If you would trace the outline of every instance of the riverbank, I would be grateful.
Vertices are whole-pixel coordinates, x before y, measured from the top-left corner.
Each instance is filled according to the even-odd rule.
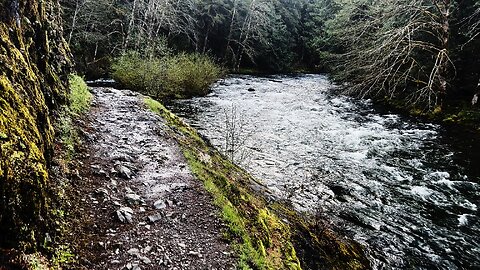
[[[246,166],[249,172],[262,181],[274,195],[291,202],[295,209],[321,216],[321,220],[330,222],[329,226],[366,245],[373,269],[401,269],[421,267],[428,268],[455,269],[455,265],[476,265],[475,243],[478,220],[476,213],[478,198],[478,137],[452,133],[444,126],[379,109],[372,101],[354,99],[335,93],[337,87],[324,75],[259,77],[242,75],[229,77],[213,87],[212,93],[205,97],[177,101],[166,106],[210,140],[212,144],[232,158],[226,147],[225,133],[231,131],[225,124],[228,119],[236,119],[234,156],[234,161]],[[462,246],[465,252],[457,252],[456,246]],[[460,238],[466,241],[455,242]]]
[[[68,183],[64,221],[63,253],[57,264],[70,269],[167,269],[172,266],[184,269],[289,269],[369,269],[369,264],[361,246],[338,235],[315,222],[299,215],[285,205],[267,198],[266,190],[247,173],[228,161],[193,129],[157,102],[132,91],[98,87],[92,89],[94,97],[90,111],[83,119],[76,121],[77,131],[83,143],[76,145],[75,160],[68,165]]]
[[[265,196],[266,190],[251,176],[240,168],[234,165],[225,158],[207,142],[203,140],[197,132],[169,111],[159,103],[151,99],[147,99],[146,103],[154,111],[160,114],[167,122],[179,142],[193,172],[204,184],[206,188],[213,196],[216,204],[222,208],[222,215],[229,228],[229,238],[234,241],[236,249],[240,254],[240,266],[251,265],[260,269],[335,269],[369,269],[369,263],[360,245],[341,237],[322,225],[317,219],[316,221],[301,216],[284,204],[267,200]]]
[[[478,105],[472,106],[469,102],[460,100],[452,101],[445,103],[443,107],[438,107],[430,111],[414,106],[405,107],[403,101],[401,101],[390,99],[375,99],[375,102],[381,111],[391,111],[402,115],[419,118],[423,121],[426,121],[444,125],[451,128],[459,128],[468,132],[475,132],[480,135],[480,109]]]

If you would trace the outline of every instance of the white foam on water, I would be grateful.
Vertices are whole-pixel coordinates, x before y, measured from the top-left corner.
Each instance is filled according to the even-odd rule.
[[[411,192],[414,194],[419,196],[425,199],[427,197],[431,196],[433,192],[434,191],[424,186],[412,186],[411,188]]]
[[[477,211],[477,206],[473,203],[472,203],[466,199],[462,201],[458,204],[461,206],[465,208],[473,211]]]
[[[295,207],[302,211],[316,209],[320,205],[328,213],[333,225],[346,230],[367,246],[371,245],[374,258],[372,264],[374,269],[404,269],[410,260],[420,260],[427,265],[436,265],[440,269],[448,269],[455,261],[476,258],[452,248],[452,255],[444,256],[445,250],[455,245],[474,250],[467,242],[457,242],[456,237],[472,237],[466,230],[458,230],[458,224],[467,224],[477,230],[473,217],[463,214],[477,211],[478,196],[469,194],[480,192],[480,187],[473,177],[469,182],[461,177],[466,173],[456,161],[456,155],[447,144],[438,138],[444,134],[440,126],[423,123],[396,115],[376,112],[369,101],[359,101],[339,95],[331,95],[332,85],[324,75],[308,75],[299,77],[277,77],[282,83],[270,82],[268,78],[245,76],[223,80],[231,86],[220,85],[213,90],[217,96],[195,99],[197,111],[207,113],[200,116],[200,123],[213,144],[222,146],[225,109],[231,109],[232,103],[243,110],[246,120],[245,130],[253,134],[248,146],[254,150],[251,168],[253,174],[263,180],[273,194],[289,195]],[[348,211],[360,213],[370,216],[371,220],[362,220],[373,229],[365,230],[343,220],[341,215]],[[337,197],[330,188],[334,186],[343,186],[341,199]],[[445,227],[441,225],[446,218],[450,222],[453,213],[453,223]],[[305,177],[304,172],[318,173],[318,177]],[[254,93],[246,91],[250,87],[256,89]],[[266,164],[268,158],[276,161]],[[433,209],[438,215],[430,215]],[[443,250],[437,250],[440,242]],[[382,250],[378,255],[375,250]]]
[[[460,214],[457,220],[458,220],[458,226],[464,226],[468,224],[468,216],[470,215],[466,214],[462,214],[461,216]]]

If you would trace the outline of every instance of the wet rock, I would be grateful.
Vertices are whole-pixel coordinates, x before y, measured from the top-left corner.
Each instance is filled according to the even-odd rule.
[[[107,197],[109,194],[108,190],[104,188],[99,188],[95,190],[95,194],[103,197]]]
[[[121,222],[126,223],[131,223],[133,218],[133,210],[129,207],[123,207],[116,211],[116,213],[118,218]]]
[[[167,206],[164,200],[159,200],[155,201],[153,206],[154,206],[155,209],[165,209]]]
[[[132,175],[132,171],[124,165],[118,164],[114,166],[115,170],[120,177],[127,179],[131,179]]]
[[[139,256],[140,254],[140,252],[138,248],[132,248],[130,249],[126,252],[130,255],[135,256]]]
[[[154,223],[162,219],[162,214],[159,213],[159,214],[152,215],[148,216],[148,218],[149,222]]]
[[[130,205],[136,205],[143,204],[144,201],[143,200],[140,196],[134,193],[128,193],[130,194],[126,194],[125,198],[126,202]]]

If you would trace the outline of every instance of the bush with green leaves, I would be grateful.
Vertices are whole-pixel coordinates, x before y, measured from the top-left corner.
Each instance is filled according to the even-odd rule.
[[[135,52],[129,52],[118,58],[116,60],[112,67],[113,71],[113,78],[124,87],[132,90],[141,92],[148,95],[163,99],[168,98],[181,98],[206,95],[209,91],[210,85],[220,78],[224,72],[222,68],[210,57],[204,54],[191,53],[193,54],[182,53],[175,55],[168,55],[161,57],[144,57]]]

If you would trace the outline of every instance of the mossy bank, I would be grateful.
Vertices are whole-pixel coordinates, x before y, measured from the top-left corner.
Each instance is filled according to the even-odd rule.
[[[263,187],[259,184],[247,173],[227,160],[207,142],[193,129],[159,103],[148,97],[145,102],[149,108],[158,113],[165,119],[171,128],[172,134],[180,144],[191,169],[195,176],[204,183],[205,188],[211,193],[215,203],[221,210],[222,217],[228,225],[229,229],[225,236],[233,242],[239,257],[239,269],[370,269],[369,263],[360,245],[342,238],[331,231],[324,228],[318,228],[306,218],[302,217],[285,205],[277,202],[269,202],[264,196],[262,192]]]
[[[18,0],[0,0],[0,7],[0,212],[0,248],[14,248],[26,251],[35,251],[55,237],[56,227],[53,195],[53,185],[49,178],[49,170],[53,156],[54,136],[53,119],[59,106],[67,103],[67,76],[70,68],[69,51],[63,39],[58,1]]]

